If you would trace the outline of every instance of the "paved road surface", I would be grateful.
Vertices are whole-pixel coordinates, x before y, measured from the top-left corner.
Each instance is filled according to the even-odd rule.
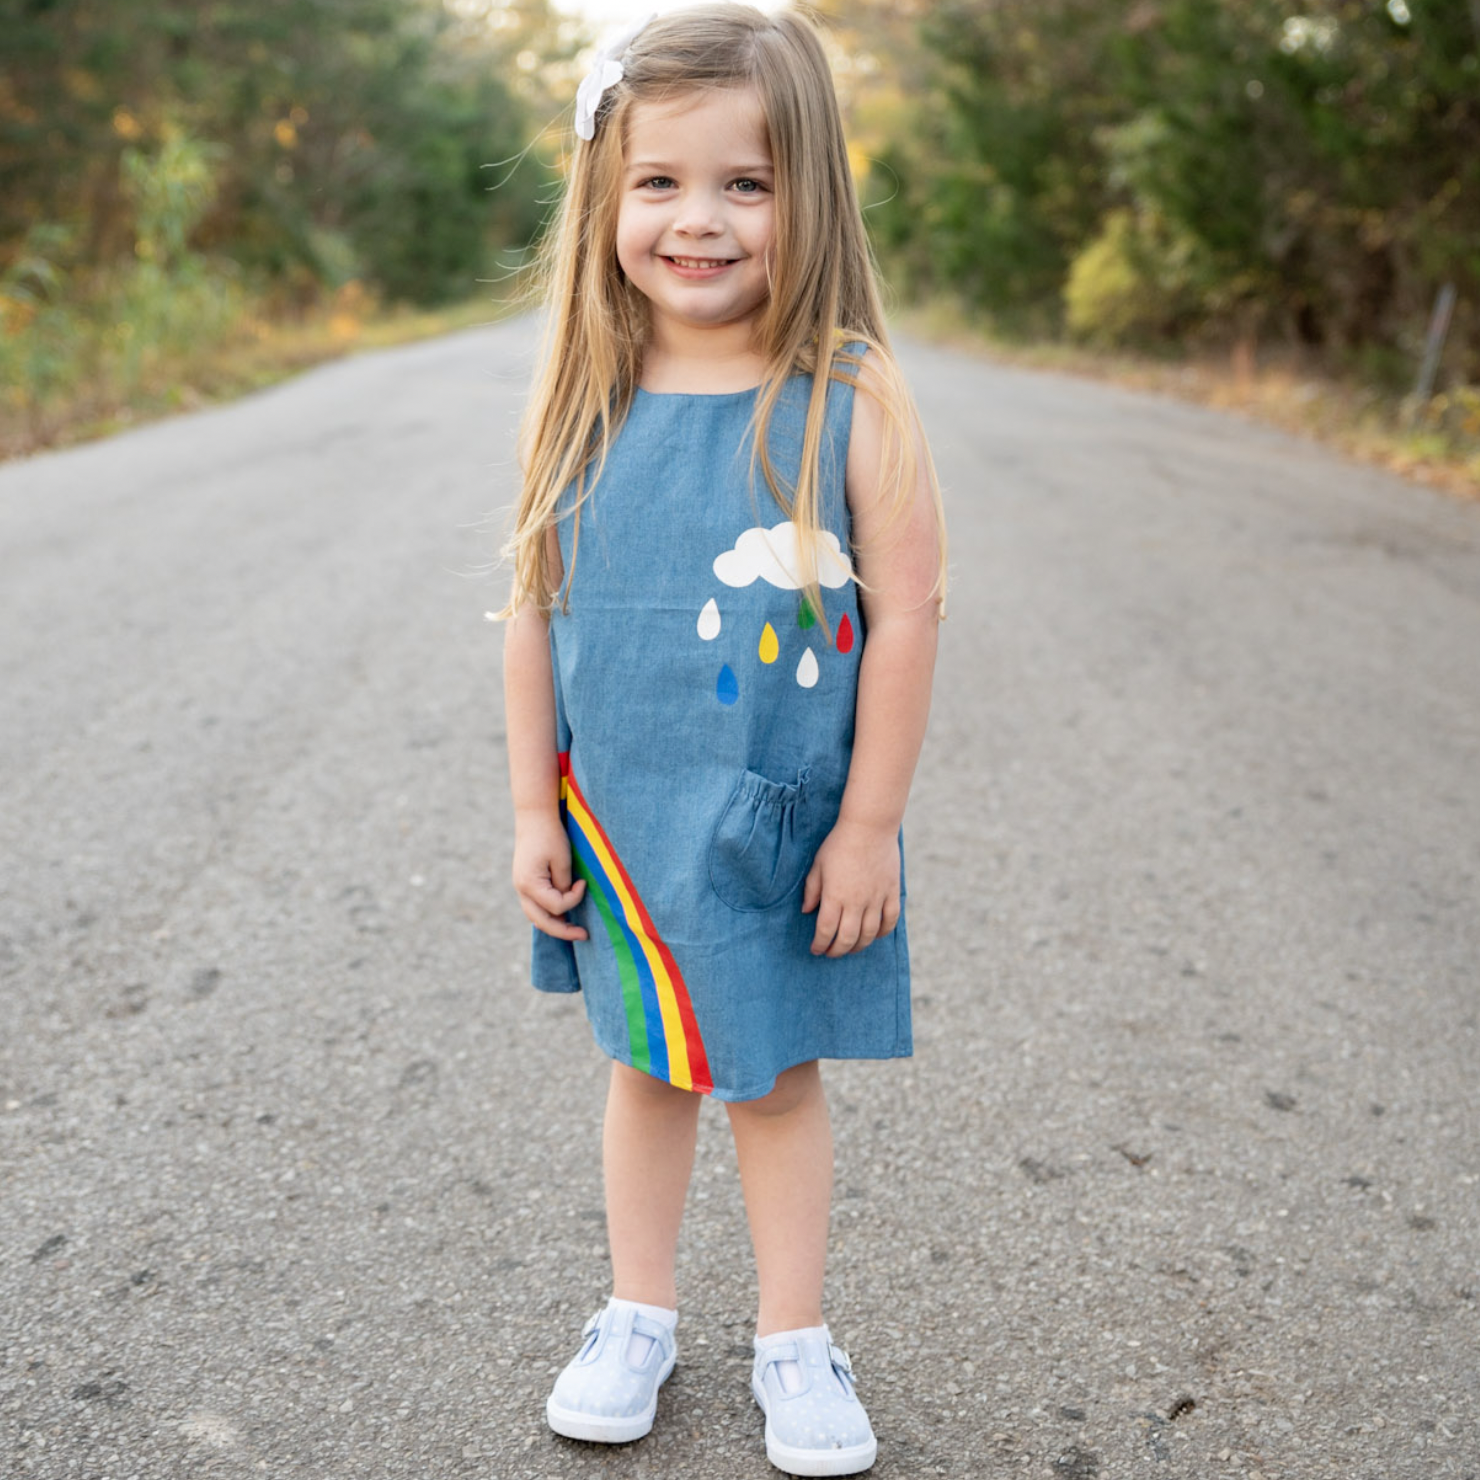
[[[854,1355],[882,1442],[877,1476],[1026,1476],[1044,1480],[1457,1480],[1480,1472],[1480,512],[1265,430],[1198,409],[913,346],[907,352],[949,493],[956,587],[931,735],[910,818],[918,1055],[908,1063],[836,1065],[830,1077],[840,1161],[829,1315]],[[525,932],[509,892],[497,632],[481,615],[502,596],[483,519],[512,498],[511,443],[531,331],[516,323],[327,367],[234,405],[0,469],[0,1001],[0,1476],[253,1478],[757,1477],[769,1474],[746,1381],[753,1280],[723,1115],[706,1114],[682,1258],[682,1358],[649,1441],[615,1452],[553,1439],[541,1424],[544,1392],[606,1284],[596,1133],[604,1074],[575,1002],[537,996],[524,985]]]

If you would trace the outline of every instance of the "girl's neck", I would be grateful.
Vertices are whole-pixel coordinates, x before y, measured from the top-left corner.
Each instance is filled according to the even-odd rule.
[[[762,380],[766,365],[765,357],[754,349],[747,326],[734,326],[745,331],[737,335],[714,329],[689,334],[657,333],[645,350],[639,384],[644,390],[655,393],[678,393],[721,394],[753,388]]]

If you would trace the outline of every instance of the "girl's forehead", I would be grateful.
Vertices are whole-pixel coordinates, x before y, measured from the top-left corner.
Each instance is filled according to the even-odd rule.
[[[625,142],[627,159],[658,146],[668,147],[701,140],[710,145],[721,144],[760,148],[769,156],[767,123],[760,95],[753,86],[697,89],[662,98],[634,102],[626,119]]]

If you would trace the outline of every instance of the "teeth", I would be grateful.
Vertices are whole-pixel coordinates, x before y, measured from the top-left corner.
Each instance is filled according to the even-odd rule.
[[[670,258],[675,264],[685,268],[696,269],[728,265],[728,259],[699,259],[679,257]]]

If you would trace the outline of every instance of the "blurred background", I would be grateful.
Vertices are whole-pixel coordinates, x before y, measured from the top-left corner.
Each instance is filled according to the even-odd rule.
[[[969,0],[830,0],[822,6],[870,227],[898,309],[924,331],[946,323],[998,348],[1119,365],[1202,367],[1234,388],[1310,415],[1331,406],[1405,457],[1480,479],[1480,0]],[[551,5],[537,0],[0,0],[0,456],[69,440],[261,383],[334,352],[496,318],[518,300],[518,272],[559,189],[566,110],[593,40],[638,14],[626,4]]]

